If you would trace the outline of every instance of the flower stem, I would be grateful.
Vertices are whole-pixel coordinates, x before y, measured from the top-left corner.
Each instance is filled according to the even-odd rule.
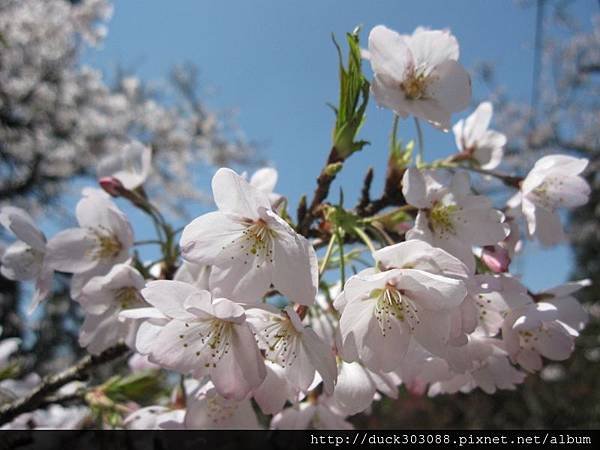
[[[394,114],[392,128],[391,137],[390,135],[391,148],[393,151],[396,147],[397,143],[397,133],[399,121],[399,116],[396,114]]]
[[[341,285],[344,286],[345,284],[345,267],[344,246],[344,242],[340,234],[340,230],[337,226],[335,230],[336,241],[338,245],[340,258],[340,277]]]
[[[424,146],[422,128],[421,130],[420,122],[418,118],[414,117],[414,120],[417,133],[418,152],[417,161],[417,167],[418,167],[423,163],[424,159]]]
[[[333,234],[330,239],[329,242],[328,246],[319,270],[319,276],[323,276],[322,275],[325,271],[331,257],[333,251],[333,247],[336,239],[336,234]]]
[[[373,243],[369,237],[363,230],[358,227],[354,227],[353,230],[363,241],[373,254],[376,250],[373,244]]]

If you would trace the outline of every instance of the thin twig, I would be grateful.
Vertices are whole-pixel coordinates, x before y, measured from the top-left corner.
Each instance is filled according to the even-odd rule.
[[[126,354],[129,349],[125,344],[118,344],[97,355],[87,355],[74,365],[56,374],[46,376],[38,386],[28,394],[8,404],[0,406],[0,425],[9,422],[21,414],[35,410],[42,406],[47,404],[46,398],[65,385],[73,381],[80,381],[87,377],[90,370],[105,363],[112,361]]]

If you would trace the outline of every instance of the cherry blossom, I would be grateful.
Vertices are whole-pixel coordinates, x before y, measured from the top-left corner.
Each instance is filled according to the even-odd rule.
[[[455,137],[457,148],[461,151],[461,156],[469,159],[484,169],[494,169],[499,165],[502,159],[505,145],[507,140],[505,135],[494,130],[490,130],[489,127],[493,112],[493,105],[489,102],[482,102],[470,116],[457,122],[452,129]]]
[[[122,340],[132,347],[140,321],[119,319],[119,313],[123,310],[150,306],[142,299],[141,292],[145,285],[145,280],[139,272],[127,264],[116,264],[106,275],[92,277],[84,286],[80,296],[76,299],[86,314],[80,332],[80,344],[95,355]]]
[[[214,197],[219,211],[206,214],[192,221],[184,230],[180,242],[183,257],[190,262],[213,266],[210,277],[210,286],[217,294],[248,303],[256,303],[270,289],[276,289],[295,303],[309,305],[313,303],[317,292],[317,259],[313,248],[307,240],[293,231],[291,227],[273,211],[267,195],[251,185],[242,177],[230,169],[220,169],[213,178],[212,183]]]
[[[148,354],[150,362],[199,378],[209,375],[219,393],[226,398],[240,400],[246,397],[250,391],[261,384],[266,375],[263,361],[246,320],[246,314],[241,306],[225,298],[214,298],[210,293],[183,282],[162,280],[150,282],[142,291],[142,297],[155,308],[141,308],[122,312],[121,317],[133,319],[150,319],[139,327],[136,339],[136,348],[139,353]]]
[[[397,386],[400,380],[393,374],[376,373],[368,369],[358,362],[347,362],[341,361],[339,367],[338,381],[335,388],[333,398],[336,409],[345,415],[354,415],[367,409],[377,397],[377,391],[381,392],[391,398],[398,398],[398,393]]]
[[[519,193],[509,201],[509,206],[514,207],[520,206],[527,223],[527,228],[529,235],[534,236],[544,245],[555,245],[564,239],[564,233],[557,209],[562,207],[573,208],[587,203],[590,195],[590,187],[581,174],[588,165],[588,160],[584,158],[577,158],[565,155],[548,155],[538,160],[523,182]]]
[[[83,197],[76,206],[76,216],[80,227],[63,230],[49,240],[47,247],[48,264],[56,270],[78,274],[93,271],[97,274],[108,271],[114,264],[124,262],[129,257],[129,250],[133,243],[133,231],[126,216],[103,191],[89,189],[83,191]]]
[[[287,307],[282,314],[274,308],[265,307],[253,309],[247,311],[248,322],[252,325],[259,347],[265,353],[265,358],[284,368],[284,375],[288,382],[300,391],[306,391],[312,383],[315,376],[315,370],[319,373],[322,379],[325,393],[332,394],[337,376],[337,371],[335,358],[329,345],[322,341],[312,329],[303,325],[300,318],[293,308]]]
[[[294,430],[311,429],[320,429],[324,430],[329,429],[353,429],[353,426],[345,420],[343,414],[336,410],[333,401],[330,397],[320,396],[316,402],[302,402],[296,407],[289,407],[274,416],[270,424],[271,429]]]
[[[30,280],[35,280],[35,292],[29,309],[30,313],[49,295],[52,285],[54,271],[48,263],[46,237],[38,228],[28,213],[22,209],[10,206],[6,206],[0,209],[0,223],[17,237],[17,241],[6,248],[1,256],[0,273],[8,279],[23,281]]]
[[[183,420],[183,425],[185,429],[261,429],[257,417],[249,400],[245,399],[240,401],[232,399],[227,399],[221,396],[210,381],[192,393],[187,403],[186,413]]]
[[[348,279],[340,296],[335,305],[343,305],[339,324],[343,347],[342,351],[346,360],[352,361],[360,358],[365,366],[373,370],[392,371],[398,367],[405,355],[411,340],[415,339],[431,351],[443,353],[450,339],[452,322],[451,311],[462,303],[467,293],[464,281],[412,268],[396,268],[377,273],[368,268]]]
[[[472,368],[466,372],[455,374],[446,380],[434,383],[429,387],[428,395],[433,396],[444,393],[469,392],[478,387],[488,394],[493,394],[499,389],[514,390],[517,384],[524,382],[525,374],[511,365],[506,353],[492,340],[482,338],[472,340],[470,346],[466,348],[468,356],[472,358]]]
[[[142,185],[149,176],[151,169],[152,150],[138,141],[133,141],[123,146],[117,153],[107,155],[98,163],[97,172],[97,176],[99,180],[106,178],[115,178],[126,190],[133,190]]]
[[[528,371],[536,371],[542,368],[542,356],[555,361],[566,360],[571,354],[574,348],[574,339],[579,335],[578,331],[560,320],[560,312],[557,307],[549,303],[539,302],[525,307],[512,310],[505,320],[502,327],[502,338],[504,345],[512,360]]]
[[[420,209],[413,228],[406,233],[407,239],[420,239],[445,250],[458,258],[473,270],[475,263],[472,247],[477,246],[493,245],[504,239],[509,234],[508,226],[503,223],[505,215],[493,208],[489,198],[471,193],[469,177],[465,172],[457,172],[449,183],[445,182],[439,172],[409,168],[405,173],[403,179],[403,192],[408,203]]]
[[[448,30],[430,30],[423,28],[417,28],[412,35],[401,35],[379,24],[372,29],[369,35],[368,55],[374,75],[372,91],[379,105],[392,109],[398,115],[405,118],[410,115],[426,120],[436,127],[445,130],[450,129],[450,117],[452,113],[465,109],[471,100],[471,84],[469,75],[457,61],[459,56],[459,47],[456,39]]]
[[[278,173],[275,168],[265,167],[254,172],[249,181],[249,184],[264,193],[268,195],[272,208],[275,210],[284,199],[283,195],[273,192],[278,179]]]

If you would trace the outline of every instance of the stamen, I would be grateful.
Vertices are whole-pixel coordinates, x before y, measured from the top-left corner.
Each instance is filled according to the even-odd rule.
[[[109,230],[104,227],[100,226],[91,230],[97,242],[96,246],[93,250],[91,255],[94,260],[104,261],[116,258],[124,247],[117,237]]]
[[[418,310],[414,304],[393,285],[387,285],[385,289],[379,289],[372,292],[371,297],[377,300],[375,308],[375,316],[379,324],[382,333],[385,338],[387,332],[392,329],[393,321],[396,320],[408,326],[410,333],[414,332],[416,326],[420,324],[418,316]]]
[[[427,86],[430,81],[427,76],[423,73],[418,73],[414,71],[409,72],[402,83],[400,83],[400,89],[404,92],[405,96],[408,100],[419,100],[427,98]]]
[[[115,301],[119,304],[122,309],[127,309],[137,307],[144,305],[144,302],[138,290],[131,286],[118,289],[115,292]]]
[[[438,202],[427,213],[431,230],[436,233],[440,237],[444,237],[449,234],[455,235],[455,217],[453,217],[461,208],[457,205],[445,205],[439,202]]]
[[[274,317],[267,325],[257,331],[257,337],[262,348],[265,352],[265,357],[269,360],[283,367],[291,366],[297,357],[296,349],[298,344],[299,333],[293,326],[289,319],[284,318]]]

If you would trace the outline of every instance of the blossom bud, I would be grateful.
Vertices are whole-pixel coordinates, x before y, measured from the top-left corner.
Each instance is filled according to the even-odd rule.
[[[123,195],[125,189],[122,183],[116,178],[112,176],[106,176],[108,177],[103,177],[99,179],[99,183],[103,190],[113,197],[119,197]]]
[[[511,261],[508,250],[498,245],[493,246],[485,246],[483,249],[481,258],[483,263],[494,273],[500,273],[507,272]]]

